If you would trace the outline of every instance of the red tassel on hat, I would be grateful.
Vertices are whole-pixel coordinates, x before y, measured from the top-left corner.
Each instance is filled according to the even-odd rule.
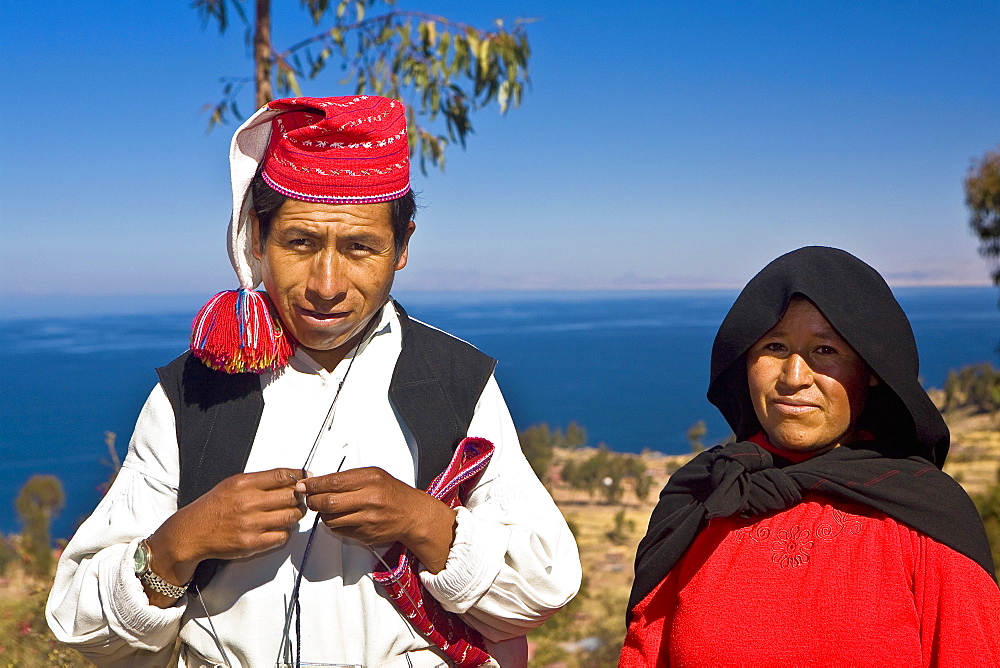
[[[199,311],[193,323],[190,347],[193,354],[211,368],[231,374],[249,372],[259,373],[284,367],[288,359],[294,352],[295,343],[271,315],[267,295],[255,290],[242,288],[218,293]]]

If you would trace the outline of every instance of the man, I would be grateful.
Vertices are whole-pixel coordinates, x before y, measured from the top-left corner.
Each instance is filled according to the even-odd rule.
[[[465,343],[413,320],[388,296],[395,271],[404,268],[414,224],[404,108],[394,99],[363,97],[279,99],[261,110],[235,133],[231,151],[234,203],[228,246],[242,289],[218,295],[196,317],[191,351],[159,371],[160,381],[141,412],[125,463],[110,491],[63,552],[46,612],[53,632],[101,665],[164,665],[180,636],[180,665],[264,666],[305,664],[377,666],[526,665],[526,634],[576,594],[581,575],[576,545],[561,515],[521,454],[514,428],[491,371],[495,362]],[[479,458],[457,501],[420,491],[467,452]],[[421,565],[411,589],[384,584],[406,570],[394,543]],[[467,435],[487,440],[465,441],[450,466],[454,447]],[[253,290],[262,280],[268,298]]]

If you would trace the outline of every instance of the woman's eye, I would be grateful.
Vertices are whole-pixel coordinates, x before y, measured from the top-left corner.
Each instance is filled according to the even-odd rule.
[[[786,347],[782,344],[777,342],[764,343],[763,350],[770,352],[777,353],[784,352]]]
[[[815,352],[821,355],[832,355],[837,354],[838,351],[834,348],[830,346],[823,345],[816,348]]]

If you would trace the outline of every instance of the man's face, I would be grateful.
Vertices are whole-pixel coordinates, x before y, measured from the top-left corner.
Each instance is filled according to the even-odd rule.
[[[253,216],[253,253],[261,262],[264,287],[274,304],[284,326],[313,359],[331,371],[357,342],[362,330],[374,313],[387,301],[395,272],[405,266],[407,259],[407,243],[415,225],[410,221],[400,254],[396,253],[388,203],[331,205],[288,199],[272,218],[270,234],[261,247],[259,224]]]

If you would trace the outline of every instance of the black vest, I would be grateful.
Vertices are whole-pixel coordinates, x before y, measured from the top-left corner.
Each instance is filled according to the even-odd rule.
[[[415,439],[417,447],[417,488],[424,489],[450,462],[455,446],[465,437],[479,398],[497,362],[469,344],[440,331],[409,319],[402,307],[395,303],[402,329],[402,347],[389,385],[389,398]],[[178,508],[189,504],[227,477],[244,471],[264,407],[259,375],[253,373],[229,374],[211,369],[188,352],[157,370],[161,385],[174,410],[180,465]],[[206,560],[199,565],[193,583],[203,588],[224,562],[220,560]]]

